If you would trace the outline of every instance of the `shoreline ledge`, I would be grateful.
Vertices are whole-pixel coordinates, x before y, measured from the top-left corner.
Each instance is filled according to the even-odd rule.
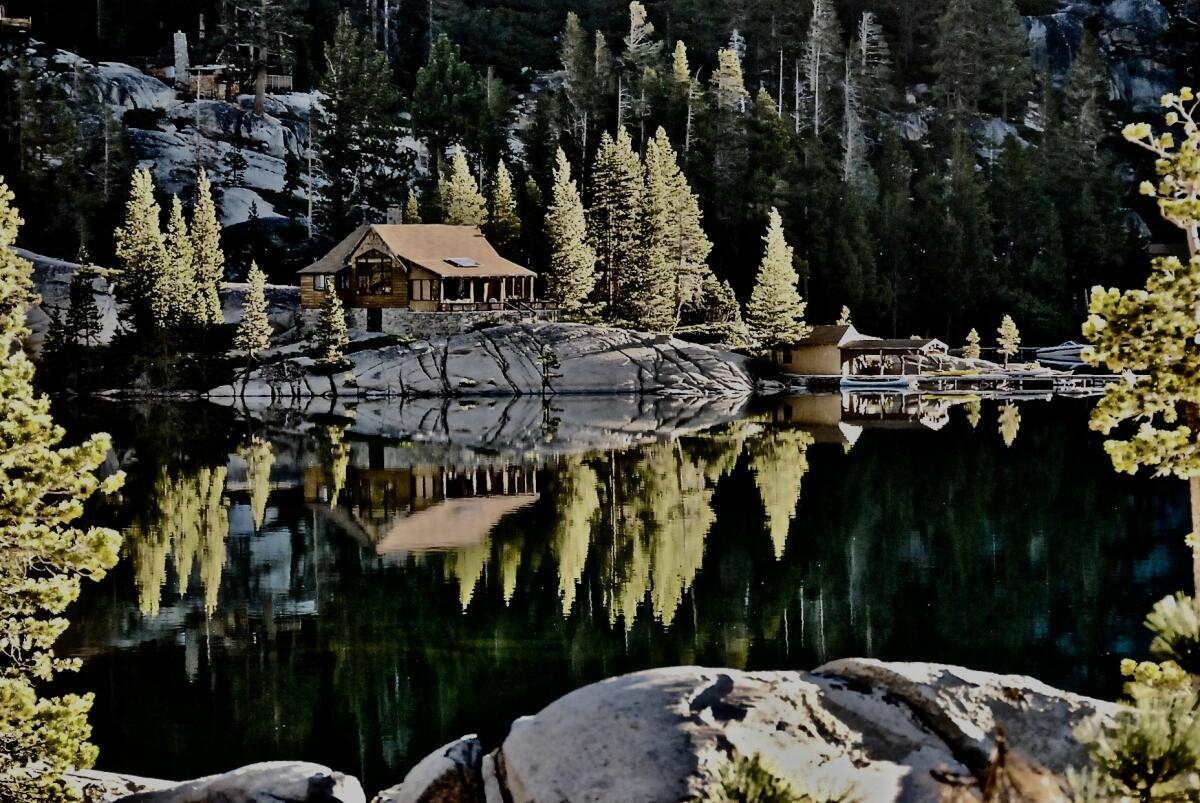
[[[623,394],[695,397],[738,397],[754,395],[757,385],[747,368],[747,358],[729,351],[668,336],[607,327],[572,323],[524,323],[492,326],[445,337],[407,342],[387,342],[347,353],[348,367],[328,377],[312,372],[313,360],[298,353],[255,369],[246,378],[208,391],[208,397],[270,397],[278,400],[336,395],[340,397],[435,397],[581,395]],[[542,364],[542,353],[548,345],[560,363],[547,377]]]
[[[754,756],[799,790],[849,794],[862,803],[907,803],[911,801],[979,800],[979,786],[996,752],[997,734],[1004,733],[1007,775],[1030,800],[1061,799],[1068,767],[1085,767],[1088,752],[1071,735],[1084,719],[1111,716],[1115,704],[1059,690],[1027,676],[997,674],[931,663],[894,663],[854,658],[830,662],[812,671],[755,671],[687,666],[653,669],[603,680],[570,692],[533,715],[517,719],[500,746],[489,752],[473,734],[443,745],[415,764],[401,783],[378,793],[371,803],[558,803],[562,801],[671,803],[701,797],[734,755]],[[196,803],[216,798],[259,803],[283,800],[366,803],[358,780],[318,765],[295,762],[271,762],[179,784],[92,771],[73,776],[93,802]]]

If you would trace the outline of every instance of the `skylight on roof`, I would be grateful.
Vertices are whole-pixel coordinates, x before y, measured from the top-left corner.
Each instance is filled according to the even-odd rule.
[[[478,267],[479,263],[474,259],[466,257],[445,258],[445,262],[453,266],[461,268]]]

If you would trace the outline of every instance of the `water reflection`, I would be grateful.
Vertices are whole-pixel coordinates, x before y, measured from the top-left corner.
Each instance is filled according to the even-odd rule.
[[[805,668],[845,654],[956,662],[998,671],[1022,671],[1079,691],[1112,695],[1119,683],[1109,652],[1132,652],[1148,605],[1178,584],[1178,534],[1187,530],[1187,502],[1177,490],[1108,472],[1082,401],[1012,404],[1022,435],[1014,440],[978,423],[1012,417],[1006,405],[964,396],[811,396],[782,399],[756,410],[554,402],[555,435],[547,442],[541,401],[460,406],[440,401],[415,410],[368,404],[305,417],[265,409],[249,417],[213,407],[104,410],[132,476],[125,503],[105,512],[129,533],[124,564],[79,603],[68,646],[87,659],[79,682],[98,693],[94,719],[103,767],[188,777],[252,760],[300,757],[338,765],[378,786],[398,778],[413,760],[454,735],[476,729],[495,739],[512,719],[581,684],[619,672],[672,663]]]

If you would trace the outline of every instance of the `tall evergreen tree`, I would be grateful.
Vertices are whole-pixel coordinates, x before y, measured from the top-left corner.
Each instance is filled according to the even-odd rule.
[[[345,350],[349,342],[343,304],[331,282],[327,287],[318,316],[314,340],[317,364],[328,370],[335,370],[341,366],[345,360]]]
[[[548,294],[568,317],[577,317],[584,310],[585,302],[595,285],[595,253],[587,241],[586,215],[575,181],[571,178],[569,161],[561,148],[557,155],[552,197],[546,218],[546,232],[550,254],[548,270],[545,277]]]
[[[633,263],[637,252],[639,218],[643,189],[643,169],[627,131],[623,128],[618,131],[615,141],[606,131],[602,134],[592,171],[592,198],[588,221],[589,241],[596,253],[602,284],[601,294],[609,314],[614,315],[616,302],[621,294],[620,285]]]
[[[935,51],[937,81],[934,88],[941,104],[960,125],[978,110],[985,78],[987,51],[984,32],[980,27],[978,0],[949,0],[938,22],[937,45]]]
[[[815,134],[820,135],[837,113],[836,94],[844,68],[843,61],[843,33],[834,3],[830,0],[813,0],[809,30],[804,44],[802,64],[804,82],[801,88],[802,108],[797,108],[797,127],[807,127]]]
[[[160,225],[161,210],[154,196],[153,178],[148,170],[142,169],[134,174],[125,222],[116,232],[117,255],[121,268],[116,290],[117,298],[123,304],[123,321],[140,335],[146,335],[167,324],[160,299],[164,297],[165,285],[169,267],[168,257]]]
[[[52,646],[69,624],[61,615],[78,595],[83,578],[98,580],[117,562],[120,535],[103,527],[81,528],[77,523],[89,498],[117,490],[124,478],[120,472],[102,481],[97,475],[111,449],[108,435],[95,435],[72,447],[60,446],[66,432],[53,421],[49,399],[33,390],[34,368],[21,345],[28,336],[25,313],[34,300],[31,263],[18,258],[14,249],[20,221],[7,186],[0,181],[0,348],[7,357],[0,365],[0,428],[5,434],[0,444],[0,497],[5,501],[0,516],[0,643],[4,644],[4,661],[0,669],[0,728],[4,746],[0,753],[0,799],[44,803],[81,800],[78,786],[65,777],[68,771],[91,767],[97,756],[87,719],[93,694],[40,697],[41,690],[60,672],[77,669],[80,662],[55,656]]]
[[[253,261],[249,269],[247,289],[242,304],[242,317],[237,329],[234,340],[235,347],[246,353],[248,367],[254,363],[259,352],[263,351],[270,347],[271,330],[267,313],[268,308],[265,296],[265,275]]]
[[[632,0],[629,5],[629,28],[624,40],[623,67],[621,79],[622,90],[618,99],[618,129],[623,125],[637,123],[639,130],[639,143],[645,144],[645,124],[652,111],[652,100],[659,71],[662,42],[655,39],[655,28],[649,20],[645,6],[638,0]]]
[[[703,228],[699,200],[679,166],[676,154],[664,129],[659,128],[646,149],[646,184],[644,213],[649,214],[653,209],[655,216],[647,221],[653,228],[673,274],[673,297],[675,305],[673,326],[677,324],[683,305],[699,303],[703,279],[710,272],[707,263],[712,244]]]
[[[191,228],[194,281],[197,295],[196,306],[196,320],[200,325],[214,326],[223,323],[223,313],[219,294],[220,286],[223,280],[225,259],[220,240],[221,230],[209,180],[205,170],[201,169],[199,174]]]
[[[799,277],[794,266],[794,252],[786,240],[780,214],[773,208],[770,212],[767,231],[764,237],[765,249],[747,311],[746,321],[751,333],[761,344],[769,346],[793,343],[805,337],[810,330],[804,323],[805,303],[801,300],[797,287]]]
[[[986,97],[998,103],[997,111],[1003,119],[1020,119],[1024,110],[1026,97],[1032,88],[1033,80],[1032,64],[1029,55],[1029,40],[1019,11],[1014,0],[989,0],[980,4],[981,23],[986,34],[987,51],[984,66],[982,88]]]
[[[461,59],[459,48],[444,34],[440,34],[434,42],[425,65],[417,74],[412,99],[413,124],[416,134],[425,140],[435,166],[440,166],[446,148],[463,140],[476,117],[479,107],[479,78],[473,69]]]
[[[407,156],[397,148],[398,130],[393,116],[398,97],[393,85],[390,64],[370,39],[355,28],[347,12],[339,16],[332,40],[324,48],[328,67],[320,88],[324,94],[315,123],[315,145],[322,178],[319,212],[325,228],[334,238],[339,238],[360,222],[376,218],[383,213],[389,203],[397,174],[404,172]]]
[[[488,211],[487,236],[502,254],[512,254],[521,236],[521,222],[518,214],[516,197],[510,172],[504,162],[499,161],[492,180]]]
[[[172,199],[165,238],[168,266],[159,299],[162,309],[163,318],[173,327],[206,323],[206,312],[197,293],[194,248],[183,214],[182,203],[176,194]]]
[[[589,134],[595,125],[599,104],[595,84],[595,72],[596,66],[593,40],[584,29],[577,14],[572,10],[567,16],[566,23],[560,38],[560,57],[565,75],[563,87],[571,109],[572,125],[581,152],[585,157],[588,153]]]
[[[445,179],[439,184],[444,223],[452,225],[466,225],[481,226],[486,222],[487,214],[486,202],[470,169],[464,151],[460,148],[455,151]]]
[[[101,315],[96,302],[94,285],[96,274],[85,249],[81,249],[78,262],[79,266],[72,277],[69,289],[69,308],[66,320],[66,327],[75,341],[89,347],[97,344],[103,328]]]

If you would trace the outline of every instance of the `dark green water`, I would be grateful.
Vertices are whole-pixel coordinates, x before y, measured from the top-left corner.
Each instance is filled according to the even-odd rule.
[[[558,401],[550,412],[535,402],[461,408],[455,420],[433,411],[379,407],[360,410],[356,422],[275,412],[250,420],[211,405],[64,407],[57,411],[74,433],[108,429],[129,477],[123,496],[93,515],[126,531],[121,564],[74,605],[63,651],[84,657],[83,670],[63,683],[97,694],[92,717],[102,768],[163,777],[191,777],[269,758],[310,759],[356,774],[370,790],[398,781],[415,760],[448,739],[472,731],[495,743],[515,716],[531,713],[573,688],[615,673],[677,663],[807,669],[843,655],[958,663],[991,671],[1024,673],[1072,690],[1111,697],[1119,690],[1118,657],[1145,653],[1142,617],[1156,599],[1190,584],[1186,489],[1181,482],[1117,476],[1086,423],[1086,401],[1021,403],[1019,433],[1008,447],[998,429],[999,405],[984,401],[976,429],[962,405],[944,415],[931,403],[887,414],[857,401],[845,412],[836,398],[812,404],[761,407],[739,420],[663,442],[573,453],[573,442],[603,445],[579,426],[615,409],[612,402]],[[505,437],[494,421],[528,420],[528,440]],[[433,444],[394,422],[412,419],[441,433]],[[690,411],[677,417],[699,427],[709,420]]]

